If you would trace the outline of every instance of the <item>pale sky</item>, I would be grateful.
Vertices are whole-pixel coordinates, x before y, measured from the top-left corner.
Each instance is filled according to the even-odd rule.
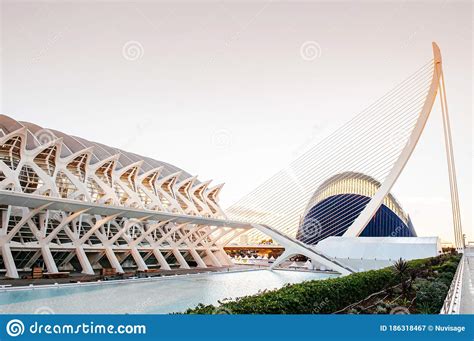
[[[221,195],[221,203],[226,208],[282,168],[303,150],[325,136],[383,95],[432,58],[431,42],[436,41],[442,50],[453,135],[464,232],[473,240],[472,217],[472,60],[472,5],[470,1],[382,2],[343,1],[337,2],[233,2],[229,1],[193,2],[107,1],[45,2],[1,1],[1,112],[18,120],[24,120],[174,164],[205,180],[226,183]],[[392,193],[411,216],[418,235],[427,236],[438,235],[445,240],[452,240],[449,188],[443,140],[440,106],[437,102],[418,146]],[[318,51],[315,58],[302,54],[302,48],[309,43]]]

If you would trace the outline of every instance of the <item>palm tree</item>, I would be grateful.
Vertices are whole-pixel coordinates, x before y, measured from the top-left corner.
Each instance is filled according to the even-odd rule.
[[[408,273],[408,262],[400,258],[400,259],[396,261],[393,265],[392,269],[396,276],[398,277],[401,284],[402,289],[402,293],[405,297],[407,287],[406,286],[406,280]]]

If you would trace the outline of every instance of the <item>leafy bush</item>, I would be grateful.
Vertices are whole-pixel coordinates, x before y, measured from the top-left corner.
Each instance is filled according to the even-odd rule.
[[[308,281],[286,286],[280,289],[264,292],[256,295],[239,298],[234,301],[223,303],[222,307],[235,314],[301,314],[322,313],[330,313],[342,309],[352,303],[363,299],[372,293],[380,290],[394,283],[396,277],[389,268],[379,270],[356,273],[348,276],[323,280]],[[218,309],[211,305],[200,305],[193,309],[187,309],[186,314],[212,314]]]
[[[457,266],[458,265],[457,262],[449,261],[447,261],[439,267],[438,271],[441,273],[450,273],[454,274],[456,272]]]
[[[185,312],[189,314],[213,314],[220,310],[236,314],[293,314],[334,313],[366,298],[372,294],[386,289],[400,283],[400,276],[390,268],[352,274],[348,276],[322,280],[307,281],[302,283],[287,285],[280,289],[261,292],[255,295],[242,297],[222,303],[217,307],[210,305],[200,305]],[[416,306],[419,312],[438,313],[442,305],[460,257],[453,255],[442,255],[437,257],[410,261],[406,263],[413,285],[410,290],[412,298],[416,296]],[[390,310],[390,305],[385,306],[380,303],[375,309],[375,313],[383,313]],[[402,288],[391,288],[385,292],[398,295]],[[365,312],[357,307],[350,308],[346,313],[356,313]],[[411,304],[405,297],[401,297],[396,305]],[[417,277],[421,276],[432,279],[430,281]],[[433,272],[433,268],[438,268],[438,273]]]
[[[420,269],[424,268],[431,262],[431,258],[427,258],[429,259],[418,259],[409,261],[408,264],[409,269]]]
[[[442,306],[445,298],[447,294],[449,287],[444,283],[438,279],[432,282],[425,281],[420,285],[418,290],[416,294],[416,303],[420,308],[423,313],[435,314],[439,313]]]
[[[443,283],[447,286],[449,287],[450,286],[454,276],[453,276],[454,274],[450,272],[444,272],[439,274],[437,280]]]

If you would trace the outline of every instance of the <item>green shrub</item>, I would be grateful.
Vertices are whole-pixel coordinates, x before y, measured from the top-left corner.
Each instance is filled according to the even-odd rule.
[[[438,279],[432,282],[426,281],[421,283],[417,291],[416,296],[416,304],[422,312],[432,314],[438,314],[443,304],[448,291],[448,286],[444,283]]]
[[[236,314],[293,314],[334,313],[375,293],[400,283],[397,274],[390,268],[351,274],[347,276],[322,280],[307,281],[302,283],[287,285],[280,289],[261,292],[255,295],[243,297],[221,303],[219,307],[201,304],[194,308],[186,310],[186,314],[213,314],[219,311]],[[451,255],[410,261],[406,263],[411,274],[416,273],[417,277],[423,273],[426,278],[432,278],[431,282],[425,279],[417,278],[413,284],[413,289],[416,293],[416,306],[420,309],[434,313],[438,313],[442,305],[448,289],[450,280],[456,268],[459,257]],[[390,310],[390,306],[381,305],[374,310],[378,313]],[[356,307],[347,312],[350,313],[365,313]],[[397,294],[401,289],[395,288],[387,291]],[[438,266],[439,275],[430,270]],[[408,305],[406,298],[401,298]]]
[[[450,273],[454,274],[456,271],[458,263],[451,260],[450,260],[439,266],[438,272],[441,273]]]
[[[280,289],[261,293],[256,295],[239,298],[234,301],[224,303],[220,306],[236,314],[296,314],[329,313],[342,309],[352,303],[363,299],[372,293],[381,290],[395,282],[395,276],[389,268],[379,270],[356,273],[348,276],[323,280],[309,281],[297,284],[288,285]],[[206,306],[200,305],[193,309],[188,309],[185,313],[210,314],[217,309],[211,305]]]
[[[450,286],[454,276],[454,273],[448,272],[443,272],[438,275],[437,280],[438,280],[445,284],[445,285],[449,287]]]

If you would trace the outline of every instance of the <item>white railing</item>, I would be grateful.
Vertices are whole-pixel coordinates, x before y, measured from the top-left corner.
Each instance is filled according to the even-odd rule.
[[[456,271],[443,305],[441,309],[440,314],[459,314],[460,309],[463,275],[465,258],[464,254],[461,258]]]

